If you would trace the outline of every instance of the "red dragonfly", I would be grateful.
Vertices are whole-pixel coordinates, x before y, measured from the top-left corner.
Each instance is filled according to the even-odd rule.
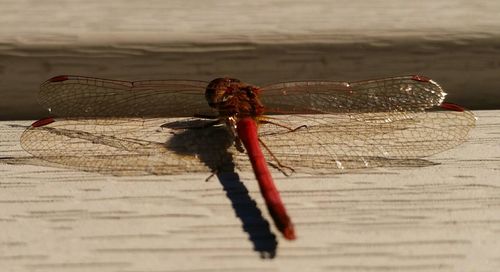
[[[218,78],[210,82],[186,80],[172,80],[124,81],[75,76],[57,76],[41,84],[40,103],[61,119],[45,118],[36,122],[23,134],[21,141],[23,148],[34,155],[45,160],[89,170],[122,174],[134,174],[141,171],[156,174],[170,174],[189,171],[206,171],[208,165],[212,171],[218,171],[229,153],[234,164],[243,167],[249,163],[240,155],[246,151],[268,209],[278,229],[286,239],[296,239],[294,227],[268,169],[268,164],[286,174],[298,170],[323,170],[416,165],[425,161],[419,159],[451,148],[464,141],[475,122],[473,114],[456,105],[443,102],[446,94],[436,82],[423,76],[405,76],[354,82],[313,81],[278,83],[260,88],[232,78]],[[182,130],[184,137],[176,140]]]

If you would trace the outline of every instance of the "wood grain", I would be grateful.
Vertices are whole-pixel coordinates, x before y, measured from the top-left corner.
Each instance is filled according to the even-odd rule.
[[[0,266],[8,271],[298,271],[495,271],[500,269],[500,185],[500,136],[500,116],[498,111],[476,111],[478,121],[469,141],[456,148],[429,158],[440,165],[421,168],[398,169],[388,168],[367,172],[336,175],[294,175],[288,178],[276,176],[277,184],[297,228],[298,240],[293,242],[284,241],[271,224],[252,173],[229,174],[204,182],[209,173],[167,176],[117,177],[44,166],[0,164]],[[0,153],[3,158],[28,156],[20,147],[18,140],[24,126],[31,122],[8,121],[0,123]],[[273,260],[261,259],[273,255]]]
[[[302,1],[292,0],[270,1],[261,0],[224,2],[211,0],[130,2],[125,0],[101,1],[26,1],[1,0],[0,19],[0,120],[35,119],[46,113],[37,105],[37,94],[40,83],[53,76],[61,74],[73,74],[130,80],[176,78],[206,80],[228,75],[259,85],[282,81],[320,79],[349,81],[409,74],[424,74],[436,80],[448,91],[450,100],[473,109],[494,109],[500,107],[497,91],[500,87],[498,72],[500,68],[500,21],[497,17],[500,12],[499,1],[483,1],[479,3],[467,1],[429,0],[407,3],[394,0],[372,1]]]

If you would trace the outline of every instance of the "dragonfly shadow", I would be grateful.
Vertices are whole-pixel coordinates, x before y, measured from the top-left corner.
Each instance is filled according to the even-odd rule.
[[[20,140],[24,149],[34,156],[29,158],[0,158],[0,162],[15,164],[30,164],[59,167],[63,166],[86,171],[119,176],[149,175],[151,174],[160,175],[185,172],[186,169],[194,172],[207,171],[207,167],[217,174],[227,197],[231,202],[237,217],[241,220],[244,230],[253,244],[254,250],[260,253],[263,258],[272,258],[276,255],[277,240],[268,223],[236,173],[233,158],[233,136],[222,126],[208,126],[198,120],[168,123],[161,127],[168,128],[167,132],[157,128],[148,131],[129,129],[133,128],[143,128],[143,120],[125,122],[126,129],[119,130],[123,125],[120,120],[102,119],[70,119],[54,122],[52,126],[30,127],[24,132]],[[192,130],[188,127],[204,127]],[[181,156],[171,156],[173,152]],[[168,137],[164,137],[164,133],[169,133]],[[179,172],[173,172],[177,167]]]
[[[236,215],[241,221],[243,225],[243,229],[248,235],[254,246],[255,251],[260,252],[261,258],[275,258],[278,243],[275,235],[271,232],[269,223],[263,216],[255,201],[251,197],[247,189],[240,179],[237,173],[225,172],[217,175],[218,178],[226,193],[226,195],[230,201]]]
[[[180,155],[185,155],[191,157],[195,156],[203,163],[214,172],[227,171],[234,171],[234,165],[232,161],[232,155],[229,149],[233,143],[233,138],[224,126],[212,126],[204,127],[194,120],[193,122],[183,121],[182,123],[178,122],[174,122],[162,125],[162,127],[172,128],[176,128],[170,137],[164,145],[165,148]],[[191,123],[194,128],[189,128]]]
[[[232,145],[234,139],[224,126],[212,126],[210,127],[180,130],[164,144],[169,150],[186,155],[195,155],[213,171],[217,176],[225,192],[227,197],[230,201],[236,215],[242,223],[243,230],[248,234],[250,240],[253,244],[254,250],[260,253],[261,258],[275,258],[278,243],[276,237],[271,231],[269,222],[263,217],[262,213],[235,171],[232,153],[229,149]]]

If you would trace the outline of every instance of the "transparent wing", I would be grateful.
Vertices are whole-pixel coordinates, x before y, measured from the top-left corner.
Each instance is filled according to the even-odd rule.
[[[44,160],[85,170],[117,175],[168,174],[191,172],[208,172],[216,170],[230,169],[234,163],[241,170],[251,170],[247,155],[236,151],[233,145],[233,139],[224,126],[217,126],[200,129],[178,129],[174,127],[198,126],[206,121],[198,119],[166,119],[160,118],[142,119],[127,118],[123,119],[65,119],[40,127],[31,127],[25,131],[21,138],[22,147],[34,156]],[[334,114],[288,115],[274,116],[270,121],[291,127],[308,126],[291,132],[285,128],[271,124],[261,124],[259,135],[274,156],[272,156],[263,148],[269,162],[276,164],[275,157],[283,164],[294,168],[299,172],[310,172],[317,173],[321,170],[352,169],[388,166],[419,166],[429,163],[418,159],[451,148],[465,141],[468,133],[475,123],[475,117],[469,111],[432,111],[415,114],[412,118],[402,118],[396,121],[366,123],[364,119],[385,117],[385,113],[364,113],[362,119],[354,119],[348,114]]]
[[[476,119],[470,111],[441,110],[416,113],[409,119],[405,112],[399,113],[405,118],[395,118],[391,121],[385,122],[366,122],[366,120],[384,120],[387,116],[386,112],[372,113],[362,113],[360,118],[353,118],[348,114],[319,114],[291,116],[273,116],[272,122],[294,128],[304,125],[308,127],[291,132],[285,128],[271,124],[264,124],[259,127],[260,138],[274,155],[283,164],[298,169],[346,169],[388,166],[402,166],[422,163],[420,158],[435,154],[454,147],[465,141],[470,130],[474,127]],[[268,154],[267,159],[272,163],[273,157]],[[391,115],[397,114],[391,111]]]
[[[52,123],[38,127],[29,127],[21,136],[21,144],[24,149],[39,159],[83,170],[116,175],[135,175],[154,174],[161,175],[192,172],[204,172],[208,173],[217,169],[222,169],[232,163],[231,152],[233,139],[225,128],[220,126],[209,127],[205,129],[178,129],[168,128],[165,124],[178,124],[179,119],[150,118],[146,119],[134,118],[110,119],[103,118],[99,119],[92,118],[78,119],[59,119]],[[182,121],[198,125],[205,120],[195,119]]]
[[[169,174],[220,169],[223,165],[235,163],[241,168],[250,169],[246,154],[238,153],[232,145],[233,140],[225,128],[216,126],[204,129],[181,129],[204,120],[196,119],[134,118],[152,116],[191,116],[195,114],[216,115],[202,97],[206,83],[194,81],[148,81],[132,82],[68,76],[54,78],[42,84],[40,100],[56,114],[64,116],[78,116],[87,118],[63,119],[47,125],[27,129],[21,139],[22,146],[30,153],[45,160],[83,169],[120,175],[139,174]],[[475,124],[475,117],[469,111],[425,111],[442,103],[445,94],[438,84],[427,78],[416,76],[407,76],[351,83],[333,82],[308,82],[280,83],[263,88],[262,99],[268,114],[277,113],[266,119],[273,122],[260,125],[260,136],[274,156],[268,155],[268,161],[273,162],[275,158],[285,165],[298,169],[343,169],[406,165],[418,159],[454,147],[465,140],[469,131]],[[308,126],[291,132],[282,126],[293,128],[304,125]],[[165,123],[174,124],[181,122],[181,126],[161,126]]]
[[[193,116],[194,114],[215,115],[215,111],[210,108],[204,98],[204,93],[207,83],[200,81],[178,80],[159,80],[137,81],[133,82],[76,76],[59,76],[48,80],[41,85],[39,96],[40,103],[54,114],[61,117],[170,117]]]
[[[266,108],[266,114],[281,113],[357,113],[386,112],[388,117],[390,112],[418,112],[441,104],[446,94],[437,83],[423,76],[404,76],[355,82],[331,82],[327,81],[317,82],[316,81],[279,83],[263,87],[261,99]]]

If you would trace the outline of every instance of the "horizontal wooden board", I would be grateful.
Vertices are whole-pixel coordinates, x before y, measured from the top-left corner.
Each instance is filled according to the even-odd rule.
[[[440,0],[405,3],[395,0],[373,1],[299,1],[293,0],[267,1],[263,0],[226,2],[197,0],[132,2],[123,0],[101,1],[17,1],[2,0],[0,14],[0,120],[35,119],[47,113],[37,105],[37,94],[40,84],[50,77],[62,74],[72,74],[129,80],[158,79],[185,79],[208,80],[222,76],[232,76],[257,85],[293,80],[355,80],[411,74],[422,74],[434,79],[444,87],[453,101],[473,109],[500,109],[499,95],[500,39],[499,1],[480,2]]]
[[[477,127],[472,130],[470,140],[454,149],[433,156],[427,159],[440,164],[421,168],[378,168],[366,172],[314,175],[299,173],[290,177],[276,176],[276,181],[295,224],[298,238],[295,242],[283,241],[270,220],[252,173],[244,172],[204,181],[210,173],[161,176],[119,177],[47,166],[0,163],[0,266],[11,271],[267,271],[495,271],[500,268],[500,196],[500,133],[500,115],[498,111],[476,111]],[[0,124],[0,153],[3,159],[29,156],[19,145],[19,138],[28,121],[5,121]],[[273,260],[261,260],[273,255]]]

